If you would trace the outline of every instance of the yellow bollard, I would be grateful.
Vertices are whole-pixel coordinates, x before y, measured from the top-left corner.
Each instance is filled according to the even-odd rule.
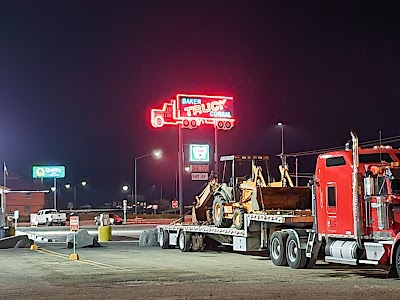
[[[98,229],[98,241],[101,242],[107,241],[111,241],[112,235],[112,233],[111,226],[107,225],[103,226],[99,226]]]
[[[77,253],[74,253],[70,254],[70,260],[79,260],[79,257]]]

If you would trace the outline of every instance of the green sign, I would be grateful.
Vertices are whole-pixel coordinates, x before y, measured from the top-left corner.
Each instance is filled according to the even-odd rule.
[[[33,166],[32,170],[32,174],[33,178],[64,178],[65,176],[65,166]]]
[[[209,162],[209,145],[207,144],[190,144],[189,149],[189,161],[192,162]]]

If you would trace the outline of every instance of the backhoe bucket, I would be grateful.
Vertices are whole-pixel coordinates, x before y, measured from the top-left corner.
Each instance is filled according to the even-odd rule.
[[[306,187],[257,187],[257,197],[258,205],[260,210],[300,210],[311,209],[312,205],[311,192],[310,188]]]

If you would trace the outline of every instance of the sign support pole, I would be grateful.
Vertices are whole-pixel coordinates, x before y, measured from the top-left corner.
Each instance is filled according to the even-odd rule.
[[[183,168],[183,148],[182,133],[182,129],[181,124],[178,124],[178,174],[179,194],[179,198],[180,218],[184,217],[183,216],[183,188],[182,184],[183,176],[182,172]]]
[[[217,127],[214,127],[214,165],[215,163],[214,170],[215,172],[218,177],[216,178],[219,178],[218,161],[218,147],[217,134],[218,130]]]
[[[76,254],[76,244],[75,246],[76,242],[76,231],[74,231],[73,238],[74,236],[73,243],[73,253],[75,257]]]
[[[76,252],[76,233],[79,229],[79,217],[77,216],[71,216],[70,219],[70,229],[73,233],[73,254],[70,254],[70,260],[79,260],[79,257],[77,253]]]
[[[56,179],[58,178],[54,177],[54,209],[57,210],[57,195],[56,197],[57,192],[57,188]]]

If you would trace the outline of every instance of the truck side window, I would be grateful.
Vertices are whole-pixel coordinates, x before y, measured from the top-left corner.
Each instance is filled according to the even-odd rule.
[[[335,187],[333,186],[328,186],[327,189],[328,205],[328,206],[333,207],[337,206],[336,205],[336,198]]]
[[[346,165],[346,164],[345,160],[343,156],[340,156],[338,157],[327,158],[326,161],[326,167],[330,167]]]

